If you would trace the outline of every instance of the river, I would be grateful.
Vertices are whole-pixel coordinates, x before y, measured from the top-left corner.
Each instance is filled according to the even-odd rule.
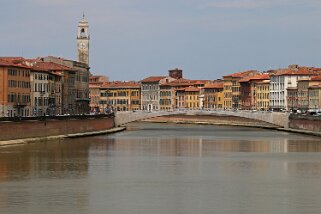
[[[126,131],[110,135],[61,140],[0,148],[0,213],[11,214],[75,213],[142,214],[204,214],[220,213],[269,214],[282,213],[300,214],[304,213],[321,214],[321,138],[263,129],[221,126],[183,125],[143,123],[131,123]]]

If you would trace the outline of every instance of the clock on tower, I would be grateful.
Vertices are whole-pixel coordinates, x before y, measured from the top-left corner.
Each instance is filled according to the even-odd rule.
[[[79,23],[78,25],[77,42],[77,49],[78,61],[84,63],[86,63],[89,67],[89,41],[90,37],[88,31],[89,25],[87,21],[85,20],[85,16],[83,13],[83,17],[82,19]]]

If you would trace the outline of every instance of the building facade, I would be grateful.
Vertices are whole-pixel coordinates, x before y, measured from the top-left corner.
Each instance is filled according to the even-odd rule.
[[[270,108],[277,111],[284,110],[289,110],[288,106],[288,99],[287,88],[297,88],[297,84],[299,79],[305,79],[320,73],[320,70],[318,69],[307,67],[300,67],[296,65],[291,65],[286,69],[281,69],[276,71],[270,75]]]
[[[241,93],[240,88],[241,86],[239,80],[246,77],[256,75],[261,73],[258,71],[253,70],[249,70],[249,71],[240,72],[224,76],[223,75],[224,83],[224,108],[227,109],[240,109],[241,107]]]
[[[146,78],[141,81],[141,109],[145,111],[156,111],[161,110],[160,101],[160,85],[167,83],[169,83],[175,80],[175,78],[163,76],[153,76]]]
[[[269,105],[270,87],[270,80],[263,80],[256,83],[256,96],[255,105],[256,105],[255,109],[257,110],[261,110],[266,111],[270,109]]]
[[[141,104],[141,87],[139,83],[132,81],[125,82],[119,81],[115,81],[113,82],[106,82],[101,86],[99,88],[99,108],[99,112],[104,113],[108,113],[116,111],[133,111],[140,110]]]
[[[308,92],[309,96],[309,109],[312,110],[317,111],[321,111],[321,84],[319,85],[317,85],[309,86]]]
[[[30,116],[31,112],[30,99],[30,86],[31,88],[30,80],[30,76],[31,68],[23,63],[23,58],[0,58],[0,82],[1,80],[0,89],[0,117],[21,117]]]
[[[204,108],[210,110],[214,110],[223,109],[224,101],[223,85],[224,85],[223,81],[219,81],[217,82],[205,84],[203,92],[204,92]]]

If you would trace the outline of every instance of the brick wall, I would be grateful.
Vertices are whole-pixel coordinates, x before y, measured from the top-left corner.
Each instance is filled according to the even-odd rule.
[[[99,118],[73,119],[68,118],[68,119],[61,120],[49,119],[45,121],[34,120],[32,121],[10,122],[0,122],[0,140],[8,140],[30,138],[39,137],[43,137],[61,135],[79,133],[98,131],[106,130],[114,127],[114,118],[104,117]]]

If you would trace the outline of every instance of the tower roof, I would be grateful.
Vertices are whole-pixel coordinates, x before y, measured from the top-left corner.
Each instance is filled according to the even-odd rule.
[[[83,12],[82,18],[79,22],[79,26],[85,26],[83,25],[88,26],[88,21],[86,21],[85,17],[85,13]]]

